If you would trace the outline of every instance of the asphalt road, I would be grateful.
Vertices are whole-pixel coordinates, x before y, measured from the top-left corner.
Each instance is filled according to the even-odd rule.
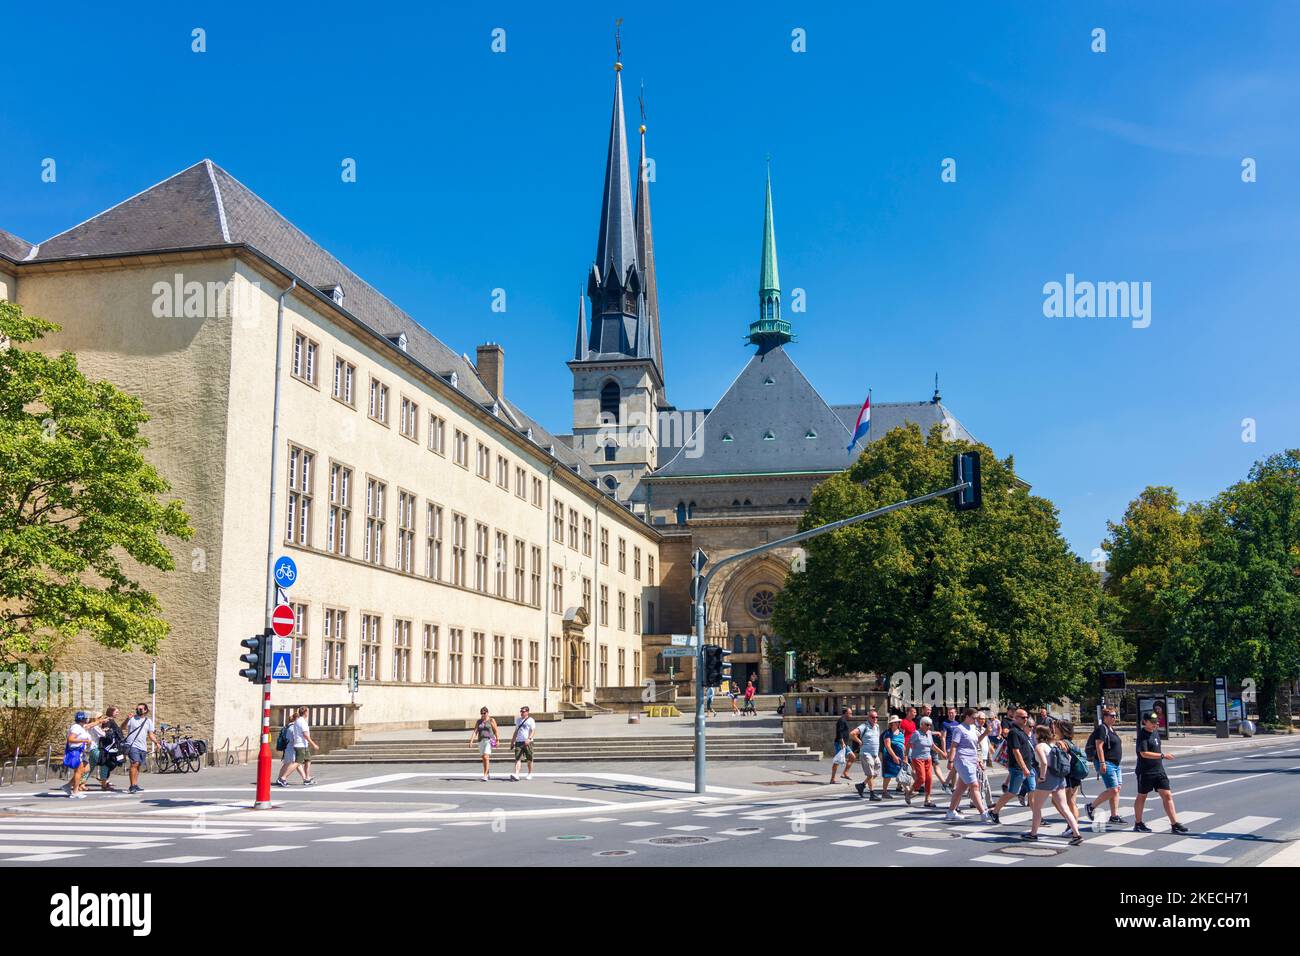
[[[709,765],[711,792],[703,799],[693,795],[687,763],[567,766],[539,764],[534,780],[509,781],[509,766],[498,766],[487,783],[468,767],[393,766],[321,767],[315,788],[274,789],[277,810],[251,811],[252,768],[236,767],[185,775],[145,776],[146,793],[138,796],[96,794],[72,802],[58,792],[19,787],[0,790],[0,866],[337,866],[524,865],[659,866],[828,865],[1019,867],[1034,866],[1252,866],[1286,849],[1293,857],[1300,837],[1300,741],[1277,737],[1188,754],[1168,765],[1180,818],[1193,832],[1187,837],[1170,834],[1158,801],[1149,800],[1145,820],[1157,833],[1086,829],[1083,847],[1067,847],[1060,818],[1048,815],[1037,844],[1022,843],[1030,812],[1011,803],[1002,814],[1003,826],[982,826],[968,810],[968,823],[942,823],[942,812],[907,807],[902,801],[864,802],[847,785],[826,785],[826,763],[750,766]],[[1135,781],[1127,776],[1121,812],[1131,821]],[[1086,794],[1099,791],[1096,780],[1084,784]]]

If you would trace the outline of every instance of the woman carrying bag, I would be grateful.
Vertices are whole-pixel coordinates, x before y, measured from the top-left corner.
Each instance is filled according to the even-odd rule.
[[[482,707],[480,713],[480,717],[476,723],[470,739],[470,744],[477,744],[482,759],[483,771],[481,780],[487,782],[490,778],[489,774],[492,749],[497,746],[499,735],[497,724],[490,715],[487,707]]]

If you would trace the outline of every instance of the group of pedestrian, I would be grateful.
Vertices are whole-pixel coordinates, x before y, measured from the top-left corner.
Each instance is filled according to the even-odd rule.
[[[118,721],[119,708],[110,705],[102,715],[91,715],[84,711],[77,711],[65,737],[63,766],[71,772],[71,778],[61,789],[71,799],[84,799],[87,775],[93,770],[97,772],[101,792],[121,792],[109,782],[112,772],[124,763],[128,763],[129,793],[143,792],[138,781],[141,766],[147,758],[147,744],[158,742],[148,704],[139,703],[134,714],[122,723]]]
[[[288,778],[296,773],[302,778],[303,786],[310,786],[316,783],[310,768],[312,749],[320,750],[311,735],[309,723],[307,718],[308,708],[302,705],[296,711],[290,710],[286,724],[282,729],[276,747],[283,752],[283,760],[275,784],[280,787],[289,787]]]
[[[859,796],[874,801],[891,799],[899,791],[909,805],[919,796],[925,808],[938,809],[931,797],[936,780],[950,798],[945,821],[953,823],[962,821],[962,799],[967,798],[983,823],[999,824],[1001,810],[1014,798],[1031,809],[1030,829],[1021,835],[1025,841],[1038,841],[1044,810],[1049,801],[1065,822],[1071,846],[1083,843],[1076,797],[1091,768],[1106,788],[1083,808],[1089,820],[1109,803],[1111,825],[1127,824],[1120,813],[1122,741],[1114,729],[1117,712],[1106,707],[1084,750],[1075,745],[1073,722],[1051,716],[1044,706],[1032,722],[1027,709],[1013,708],[1006,721],[969,707],[959,717],[954,706],[936,718],[928,705],[919,711],[910,705],[902,714],[890,714],[882,726],[878,712],[870,708],[863,722],[853,726],[853,708],[845,708],[837,721],[830,782],[853,783],[849,772],[855,763],[861,767],[864,779],[854,785]],[[1146,714],[1137,735],[1138,794],[1134,808],[1134,831],[1152,832],[1141,820],[1148,793],[1157,792],[1174,833],[1189,832],[1176,818],[1173,797],[1162,763],[1172,756],[1162,751],[1157,714]],[[996,762],[1008,768],[1004,791],[992,807],[983,806],[983,768]],[[947,764],[942,777],[937,770],[940,760]],[[882,781],[879,793],[874,783],[877,777]]]
[[[510,776],[511,781],[519,781],[522,765],[527,764],[526,780],[533,780],[534,756],[533,746],[536,732],[536,720],[531,715],[529,707],[523,706],[515,719],[511,743],[514,760],[514,768]],[[478,748],[482,763],[481,781],[490,781],[490,763],[493,751],[499,745],[500,735],[497,723],[487,707],[482,707],[470,737],[470,743]]]

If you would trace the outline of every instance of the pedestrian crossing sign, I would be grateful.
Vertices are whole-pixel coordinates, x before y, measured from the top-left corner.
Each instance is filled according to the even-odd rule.
[[[272,658],[272,678],[275,680],[285,680],[290,679],[291,675],[290,660],[291,654],[287,653],[273,653]]]

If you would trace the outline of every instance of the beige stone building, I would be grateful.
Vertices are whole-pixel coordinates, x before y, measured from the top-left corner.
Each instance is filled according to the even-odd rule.
[[[260,691],[239,676],[240,641],[266,625],[268,521],[273,525],[273,553],[294,558],[300,577],[286,595],[298,612],[292,680],[273,690],[279,702],[346,703],[349,667],[359,670],[359,723],[364,727],[422,726],[430,718],[473,717],[484,704],[498,715],[524,704],[547,711],[590,705],[599,687],[635,686],[644,678],[640,635],[656,628],[660,535],[600,485],[591,467],[509,400],[504,350],[486,343],[473,359],[455,353],[219,167],[206,160],[37,246],[0,232],[0,295],[63,327],[42,347],[76,352],[82,370],[140,397],[150,414],[148,453],[191,515],[196,538],[176,545],[176,572],[143,574],[173,628],[158,657],[158,714],[163,721],[192,724],[217,744],[258,732]],[[107,700],[124,706],[146,698],[151,660],[78,644],[67,666],[105,672]],[[283,302],[275,515],[269,515],[277,325]]]

